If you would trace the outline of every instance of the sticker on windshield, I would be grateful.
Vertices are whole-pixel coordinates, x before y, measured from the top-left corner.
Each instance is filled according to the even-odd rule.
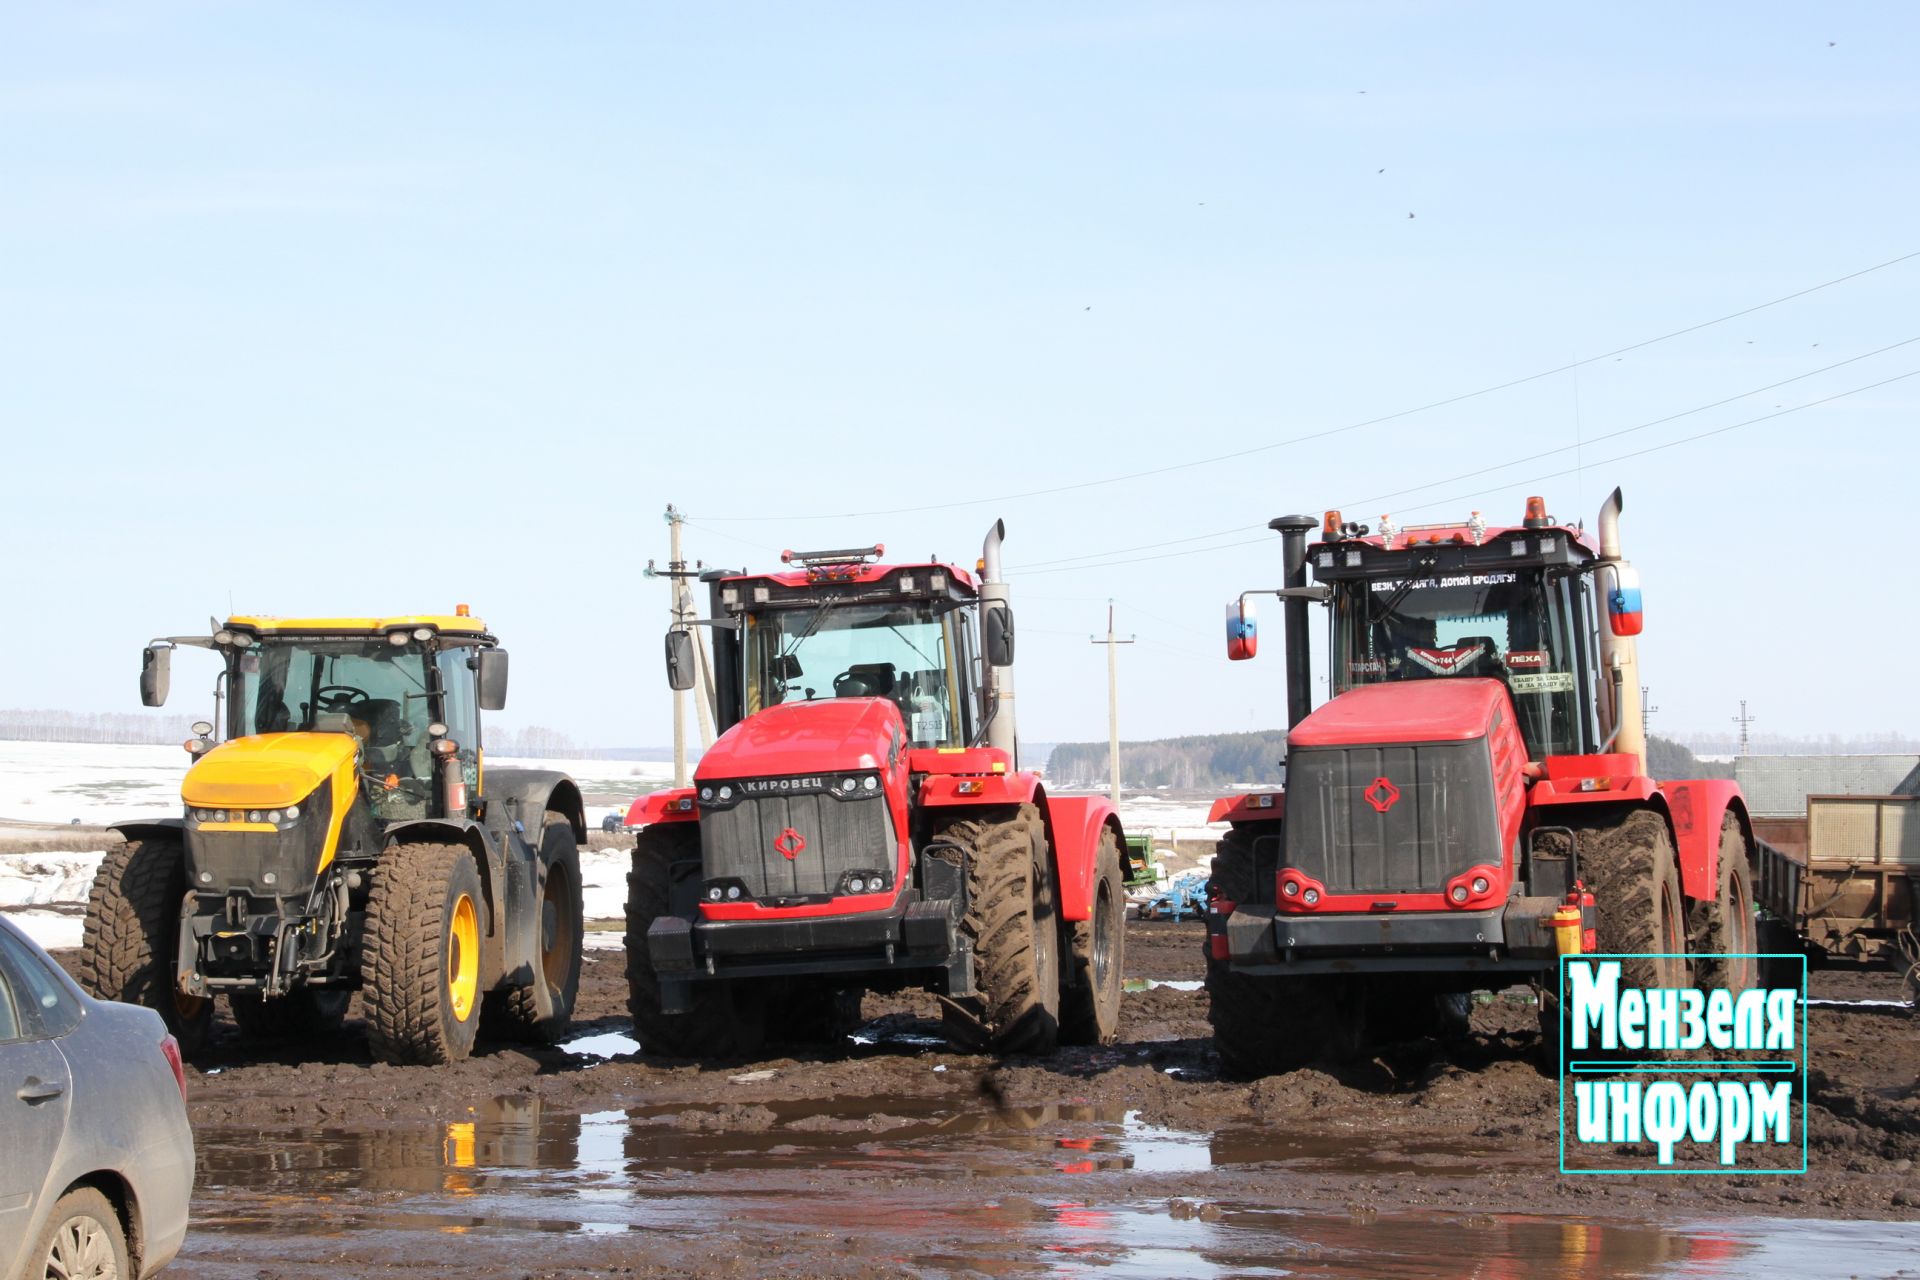
[[[1574,678],[1571,672],[1542,672],[1538,673],[1517,673],[1508,678],[1510,687],[1514,693],[1568,693],[1574,690]]]
[[[1468,669],[1475,660],[1486,651],[1486,644],[1471,644],[1443,650],[1415,647],[1408,649],[1408,657],[1420,666],[1437,675],[1447,676],[1456,675]]]
[[[1386,674],[1386,661],[1381,658],[1370,658],[1349,660],[1348,665],[1349,676],[1356,677],[1382,675]]]
[[[1509,668],[1515,671],[1547,671],[1551,666],[1548,654],[1544,651],[1532,651],[1512,650],[1506,656],[1506,662]]]

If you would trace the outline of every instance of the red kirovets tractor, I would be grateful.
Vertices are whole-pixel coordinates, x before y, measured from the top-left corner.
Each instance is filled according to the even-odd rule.
[[[1250,1076],[1353,1055],[1380,1037],[1463,1030],[1471,991],[1529,981],[1540,995],[1542,1033],[1559,1034],[1557,959],[1568,948],[1627,955],[1620,981],[1635,987],[1754,986],[1756,941],[1755,860],[1780,856],[1754,840],[1746,804],[1732,780],[1656,781],[1647,768],[1635,639],[1642,627],[1638,577],[1621,555],[1617,489],[1599,512],[1597,537],[1549,515],[1542,499],[1530,498],[1521,524],[1491,527],[1481,519],[1401,528],[1289,515],[1270,524],[1283,535],[1284,584],[1228,605],[1229,656],[1253,657],[1259,636],[1250,597],[1269,593],[1284,601],[1289,730],[1284,789],[1219,800],[1211,816],[1231,823],[1211,868],[1207,986],[1217,1049],[1228,1073]],[[1331,698],[1312,708],[1307,613],[1314,602],[1330,612]]]
[[[1110,1043],[1117,1032],[1124,950],[1123,833],[1112,805],[1100,797],[1049,797],[1038,775],[1018,768],[1014,715],[1014,624],[999,560],[1003,525],[994,524],[976,572],[945,563],[880,564],[883,547],[784,554],[782,572],[708,572],[712,650],[712,704],[720,735],[699,761],[691,786],[643,796],[627,819],[639,829],[629,879],[626,941],[630,1008],[642,1051],[671,1057],[722,1058],[753,1054],[764,1041],[826,1041],[852,1029],[862,991],[925,987],[941,999],[945,1036],[958,1050],[1043,1053],[1058,1043]],[[677,690],[693,687],[697,655],[693,630],[683,625],[667,633],[668,682]]]

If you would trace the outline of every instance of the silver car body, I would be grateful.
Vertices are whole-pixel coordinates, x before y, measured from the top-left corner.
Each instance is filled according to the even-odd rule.
[[[94,1184],[122,1211],[135,1277],[151,1276],[175,1256],[185,1234],[194,1170],[194,1149],[181,1089],[161,1048],[167,1033],[158,1013],[132,1005],[95,999],[85,994],[38,946],[0,917],[0,1006],[12,995],[11,1008],[0,1007],[0,1277],[13,1280],[29,1274],[26,1251],[42,1232],[58,1199],[76,1184]],[[29,959],[42,967],[38,974],[27,968]]]

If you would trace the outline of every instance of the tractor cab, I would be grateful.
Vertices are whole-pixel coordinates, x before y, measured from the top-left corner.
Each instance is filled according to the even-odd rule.
[[[373,817],[383,822],[465,816],[469,797],[479,797],[481,761],[480,710],[503,706],[507,657],[482,623],[464,614],[380,619],[287,619],[252,616],[232,618],[210,637],[177,637],[149,649],[149,663],[165,660],[168,645],[206,646],[222,656],[226,741],[215,763],[209,734],[196,745],[197,773],[263,769],[307,754],[317,759],[351,754],[360,790]],[[326,735],[344,735],[352,746],[345,754]]]
[[[960,748],[977,742],[984,721],[974,628],[979,599],[972,577],[962,568],[934,563],[891,566],[874,563],[884,548],[782,554],[792,570],[764,575],[709,575],[714,605],[716,707],[722,731],[769,708],[839,699],[884,699],[898,710],[909,748]]]
[[[1584,579],[1597,565],[1596,549],[1581,531],[1549,524],[1543,510],[1519,527],[1489,529],[1477,516],[1469,522],[1398,529],[1386,520],[1378,532],[1340,522],[1338,513],[1329,511],[1320,542],[1307,549],[1315,580],[1329,589],[1334,695],[1364,686],[1405,681],[1490,679],[1509,691],[1530,760],[1597,751],[1596,638]]]

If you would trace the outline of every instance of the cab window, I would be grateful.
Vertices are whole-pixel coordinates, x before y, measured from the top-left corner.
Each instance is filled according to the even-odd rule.
[[[442,696],[442,712],[449,736],[458,745],[457,758],[462,762],[464,778],[470,789],[477,791],[479,782],[479,754],[481,739],[475,672],[467,665],[478,650],[468,645],[442,649],[434,659]]]
[[[82,1010],[79,1000],[34,951],[9,932],[0,929],[0,1039],[58,1038],[68,1033],[79,1022]]]

